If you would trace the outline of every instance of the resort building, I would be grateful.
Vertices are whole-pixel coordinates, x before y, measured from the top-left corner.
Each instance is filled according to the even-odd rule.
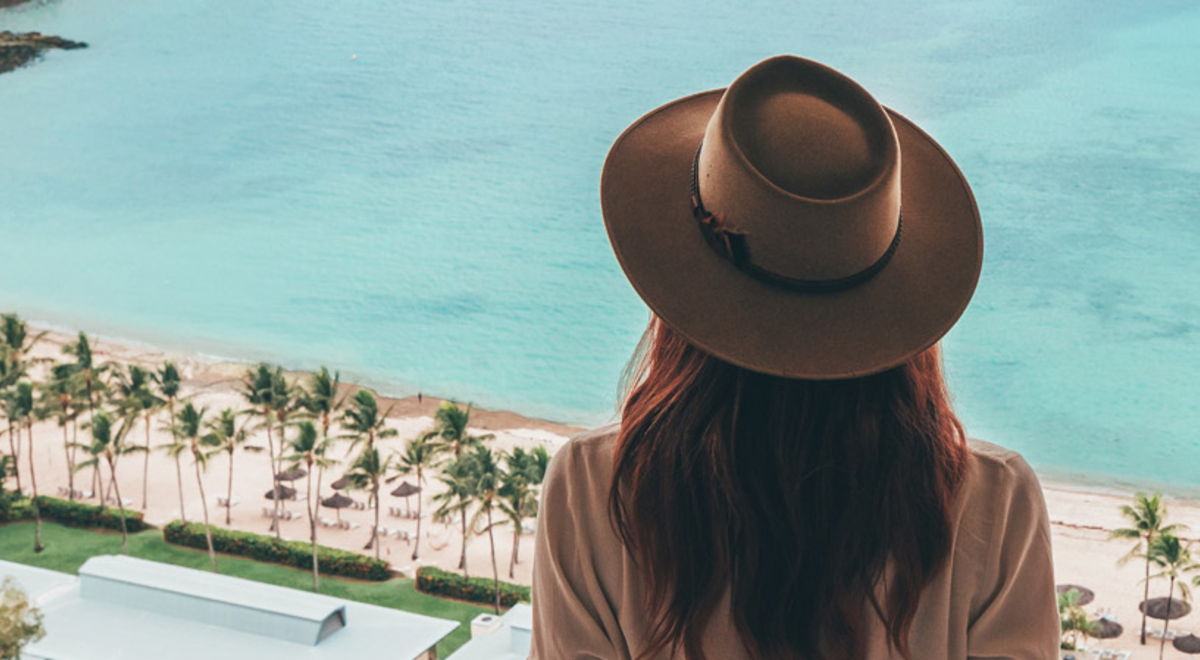
[[[213,658],[251,658],[269,660],[369,658],[373,660],[436,660],[435,645],[458,627],[455,622],[172,565],[121,556],[100,556],[89,559],[80,569],[78,577],[0,560],[0,579],[11,575],[36,602],[44,615],[45,638],[23,649],[24,660],[157,660],[166,656],[178,660],[209,660]]]
[[[532,625],[532,610],[529,605],[517,604],[501,616],[481,614],[473,621],[471,631],[472,639],[450,656],[449,660],[526,660],[530,652]]]

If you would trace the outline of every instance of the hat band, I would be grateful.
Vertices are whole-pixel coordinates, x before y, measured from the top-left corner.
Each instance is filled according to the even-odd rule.
[[[844,291],[865,283],[883,270],[897,250],[901,238],[902,212],[898,216],[895,234],[887,250],[873,263],[859,272],[840,278],[820,280],[793,278],[764,269],[752,263],[744,233],[729,229],[724,223],[722,214],[709,212],[702,203],[698,182],[698,167],[702,144],[696,152],[692,173],[692,193],[693,215],[708,244],[721,256],[729,261],[741,271],[765,283],[804,293],[828,293]]]

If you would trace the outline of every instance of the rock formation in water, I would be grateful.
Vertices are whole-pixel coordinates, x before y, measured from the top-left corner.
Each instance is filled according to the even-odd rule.
[[[4,73],[15,69],[35,59],[42,51],[55,48],[66,49],[86,48],[86,43],[72,41],[58,37],[43,35],[37,32],[21,33],[15,33],[8,31],[0,31],[0,73]]]

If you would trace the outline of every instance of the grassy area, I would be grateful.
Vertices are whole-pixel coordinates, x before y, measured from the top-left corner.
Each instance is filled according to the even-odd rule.
[[[73,574],[90,556],[121,553],[120,534],[71,528],[53,523],[43,523],[42,538],[46,548],[40,555],[33,552],[33,522],[0,525],[0,558],[7,560]],[[446,657],[471,638],[469,622],[486,608],[430,596],[416,591],[412,579],[395,579],[385,582],[359,582],[321,576],[321,594],[462,622],[461,626],[438,646],[439,657]],[[228,556],[218,556],[218,564],[223,574],[304,590],[311,591],[311,574],[300,570]],[[170,545],[164,542],[158,529],[130,535],[128,552],[131,556],[209,571],[207,553]]]

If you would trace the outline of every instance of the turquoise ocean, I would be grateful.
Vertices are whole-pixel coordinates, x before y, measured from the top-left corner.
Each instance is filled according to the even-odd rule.
[[[856,78],[885,103],[919,122],[952,153],[972,183],[986,224],[986,265],[974,303],[946,340],[948,367],[960,413],[972,434],[1015,448],[1047,477],[1104,486],[1163,486],[1177,493],[1200,494],[1200,35],[1200,5],[1193,1],[1121,3],[972,0],[801,2],[446,0],[392,3],[300,0],[221,3],[210,0],[43,0],[0,12],[0,29],[36,30],[90,43],[88,50],[52,52],[35,65],[0,76],[0,307],[43,323],[176,349],[246,360],[269,359],[300,369],[325,364],[392,394],[431,393],[579,424],[603,423],[614,411],[618,377],[648,317],[610,253],[598,210],[598,177],[607,148],[625,126],[655,106],[695,91],[723,86],[755,61],[785,51],[824,61]]]

